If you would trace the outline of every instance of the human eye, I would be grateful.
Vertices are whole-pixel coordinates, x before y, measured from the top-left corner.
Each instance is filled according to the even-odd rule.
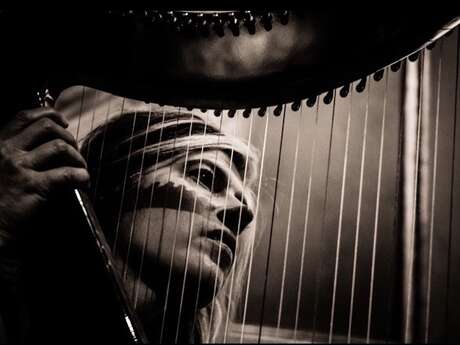
[[[225,175],[217,166],[211,166],[207,163],[203,162],[200,165],[199,163],[191,165],[187,172],[187,175],[202,186],[208,190],[213,193],[219,193],[223,191],[226,187],[226,180]]]

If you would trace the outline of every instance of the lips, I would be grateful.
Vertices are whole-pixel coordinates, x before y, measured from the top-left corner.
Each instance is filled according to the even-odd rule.
[[[221,249],[221,261],[223,261],[222,252],[227,253],[229,257],[229,264],[232,263],[235,255],[236,247],[236,238],[234,234],[227,229],[223,228],[221,229],[216,229],[210,230],[206,232],[205,237],[209,238],[218,245]]]

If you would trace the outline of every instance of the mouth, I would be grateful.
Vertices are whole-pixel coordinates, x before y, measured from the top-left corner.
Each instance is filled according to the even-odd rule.
[[[205,237],[211,240],[219,246],[221,250],[220,249],[221,254],[220,259],[222,265],[226,260],[222,257],[222,253],[227,254],[228,258],[228,266],[232,263],[235,255],[236,249],[236,239],[235,235],[226,229],[214,229],[206,232]]]

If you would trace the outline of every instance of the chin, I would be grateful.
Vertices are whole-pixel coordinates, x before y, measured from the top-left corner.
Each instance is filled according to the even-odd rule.
[[[214,261],[209,258],[206,258],[202,261],[206,261],[205,262],[202,267],[202,272],[200,282],[200,288],[198,302],[199,300],[199,307],[204,307],[211,303],[212,301],[220,291],[224,288],[228,274],[227,270],[222,270]]]
[[[183,292],[183,304],[192,307],[202,308],[208,305],[224,286],[231,267],[226,269],[218,266],[213,257],[202,251],[192,251],[188,265],[185,286],[184,285],[184,279],[185,267],[181,259],[182,265],[176,264],[173,268],[171,278],[168,285],[169,269],[170,268],[165,259],[164,265],[161,264],[153,269],[149,270],[150,274],[146,274],[143,279],[147,284],[148,287],[155,291],[160,299],[164,299],[167,293],[169,294],[168,303],[180,303],[181,297]],[[169,284],[169,292],[166,291]]]

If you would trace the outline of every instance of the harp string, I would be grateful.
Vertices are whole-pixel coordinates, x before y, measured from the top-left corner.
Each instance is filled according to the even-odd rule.
[[[299,322],[300,304],[302,291],[303,279],[304,266],[306,242],[307,237],[308,233],[308,227],[310,212],[311,188],[312,184],[313,168],[314,163],[316,154],[316,149],[318,126],[319,100],[316,106],[316,112],[314,123],[314,133],[310,156],[310,163],[307,186],[307,198],[305,212],[303,235],[302,241],[301,264],[299,275],[299,284],[297,290],[296,310],[294,327],[293,336],[294,340],[297,340],[298,322]]]
[[[91,119],[90,128],[88,133],[92,133],[94,128],[94,122],[97,104],[97,100],[98,100],[100,94],[98,90],[94,90],[96,95],[93,100],[92,105],[92,112]],[[85,158],[88,160],[90,151],[91,141],[88,141],[88,147],[87,154]]]
[[[162,213],[162,218],[161,226],[160,237],[157,249],[158,249],[156,256],[156,267],[159,267],[160,261],[164,231],[165,223],[166,212],[166,208],[163,206]],[[179,119],[177,118],[176,122],[176,126],[174,131],[173,146],[173,153],[176,149],[177,131]],[[168,185],[171,181],[172,165],[170,166],[168,174]],[[163,117],[162,115],[163,127],[164,128],[165,109],[163,106]],[[151,291],[151,299],[156,298],[153,291]],[[164,203],[166,195],[162,195],[161,200]],[[163,325],[164,319],[162,316],[162,322],[161,335],[163,331]],[[180,115],[180,108],[178,108],[178,112]],[[159,153],[160,148],[159,146],[157,152]],[[146,299],[148,292],[146,289]],[[163,314],[166,310],[166,307],[163,311]],[[146,230],[150,233],[149,229]],[[150,205],[151,208],[151,202]]]
[[[259,176],[257,192],[256,201],[256,208],[254,218],[254,228],[257,229],[259,209],[260,198],[262,183],[262,179],[264,168],[264,164],[265,158],[267,137],[270,114],[267,114],[266,118],[265,125],[262,149],[262,153],[259,170]],[[242,323],[240,337],[240,343],[243,343],[246,318],[247,314],[247,310],[249,294],[249,289],[251,281],[252,266],[253,262],[255,240],[251,241],[248,272],[245,293],[245,298],[243,310]]]
[[[427,343],[429,339],[430,306],[431,302],[431,287],[432,271],[433,249],[434,219],[436,196],[437,170],[438,154],[439,121],[440,109],[440,91],[441,87],[442,63],[443,40],[440,40],[440,52],[438,64],[436,110],[434,135],[435,137],[433,152],[434,151],[432,174],[431,199],[429,238],[428,261],[426,295],[425,329],[424,336],[425,343]]]
[[[186,281],[188,270],[189,258],[191,242],[195,215],[197,198],[197,194],[195,192],[194,198],[190,224],[189,229],[188,235],[186,255],[186,259],[182,285],[179,309],[177,320],[176,333],[176,342],[178,341],[182,310],[185,289],[186,285]],[[200,182],[202,161],[203,157],[204,147],[204,140],[200,150],[200,155],[196,185],[196,188],[199,188]],[[208,114],[207,113],[203,133],[203,139],[206,135],[207,121]],[[195,304],[196,304],[199,297],[197,294]],[[200,243],[200,251],[201,249],[201,241]],[[201,260],[201,255],[199,257]]]
[[[125,262],[123,274],[123,278],[125,281],[127,280],[129,264],[129,260],[131,252],[132,241],[137,215],[137,208],[139,197],[139,193],[142,180],[143,170],[144,166],[145,150],[147,143],[148,136],[151,118],[152,108],[152,104],[149,105],[149,110],[146,128],[145,127],[144,143],[141,155],[141,159],[140,168],[139,174],[137,182],[135,199],[131,219],[130,229],[129,232],[128,247],[124,263]],[[132,294],[133,300],[134,302],[134,294],[135,280],[134,282]]]
[[[107,125],[109,116],[111,109],[111,102],[112,100],[110,96],[109,98],[106,113],[103,126],[104,126],[102,142],[101,147],[99,154],[98,161],[96,176],[96,179],[94,188],[93,199],[93,203],[96,201],[98,188],[100,177],[102,161],[104,151],[105,147],[105,143],[107,131]],[[89,149],[88,152],[89,154]]]
[[[83,86],[81,98],[80,103],[80,108],[77,125],[76,136],[76,140],[78,143],[79,138],[81,122],[81,119],[83,111],[84,99],[85,101],[86,88],[87,87]]]
[[[313,323],[311,341],[313,344],[315,341],[317,316],[319,300],[319,295],[320,285],[322,270],[322,255],[324,244],[324,231],[326,219],[326,208],[328,197],[329,178],[330,172],[330,165],[332,149],[332,142],[334,126],[335,116],[336,90],[333,90],[333,101],[332,110],[331,127],[329,139],[328,158],[327,163],[326,176],[325,195],[323,204],[322,209],[322,213],[321,236],[319,246],[319,262],[320,260],[318,271],[316,272],[315,287],[314,306]]]
[[[362,198],[363,190],[364,170],[364,166],[366,154],[367,129],[368,115],[368,99],[366,105],[364,123],[364,128],[361,149],[361,155],[360,172],[359,185],[358,200],[356,221],[354,246],[353,257],[352,282],[352,286],[350,296],[350,302],[349,317],[347,337],[347,343],[351,343],[351,337],[353,320],[354,304],[355,291],[357,268],[357,259],[359,247],[359,240],[361,220]],[[368,90],[368,96],[369,94],[369,88]]]
[[[456,151],[457,143],[456,145],[457,123],[457,119],[459,107],[459,102],[460,95],[459,91],[460,71],[460,29],[457,29],[457,50],[456,71],[455,98],[455,106],[453,126],[453,141],[452,160],[451,177],[452,185],[451,183],[452,192],[454,189],[455,181],[454,177],[455,173],[455,163]],[[454,203],[454,193],[451,193],[450,198],[450,210],[449,233],[448,263],[447,272],[447,281],[446,306],[448,305],[448,301],[450,294],[451,261],[452,257],[451,249],[453,232],[452,231],[454,219],[453,215]],[[445,322],[448,324],[449,318],[449,314],[450,308],[446,308]],[[449,333],[447,337],[447,342],[452,342]]]
[[[278,336],[281,322],[281,318],[283,306],[286,272],[287,260],[289,248],[289,243],[291,227],[292,213],[294,198],[294,193],[297,170],[298,157],[299,145],[300,133],[302,128],[301,124],[303,119],[303,105],[301,102],[301,107],[299,113],[299,122],[296,135],[296,143],[294,157],[294,162],[291,185],[288,218],[285,246],[284,250],[283,267],[281,282],[281,291],[279,301],[277,322],[276,331],[275,335]]]
[[[125,204],[126,190],[128,182],[128,175],[132,150],[132,143],[135,131],[137,119],[138,114],[135,111],[133,122],[131,134],[129,141],[129,145],[127,161],[121,198],[119,216],[117,223],[117,228],[115,241],[114,248],[114,253],[116,253],[118,249],[120,230],[120,225],[122,220],[124,205]],[[123,260],[123,267],[122,272],[120,272],[122,278],[125,283],[127,283],[125,273],[127,269],[127,264],[126,260]]]
[[[146,231],[144,235],[144,246],[142,250],[142,254],[141,259],[142,266],[139,271],[139,278],[138,282],[140,283],[143,271],[143,267],[145,259],[145,255],[150,237],[151,212],[149,214]],[[156,184],[157,168],[159,160],[160,146],[158,144],[156,155],[156,157],[153,174],[153,179],[151,188],[151,192],[149,202],[149,209],[151,209],[153,200],[155,196]],[[158,242],[157,249],[155,257],[156,267],[159,267],[160,258],[163,240],[164,230],[165,208],[163,208],[162,213],[160,235]],[[153,290],[149,289],[146,286],[144,296],[144,300],[147,301],[149,300],[153,303],[155,303],[156,296]],[[160,129],[159,142],[161,142],[163,138],[163,132],[165,120],[165,115],[166,111],[164,106],[162,106],[162,125]],[[177,135],[177,121],[176,124],[176,130],[174,131],[173,146],[173,151],[175,151],[175,147]],[[172,169],[170,167],[168,174],[168,185],[170,181]],[[162,198],[164,201],[164,194]]]
[[[172,267],[174,259],[175,253],[177,234],[177,226],[180,215],[183,194],[183,185],[181,185],[181,192],[179,200],[178,207],[176,214],[176,219],[174,231],[174,235],[173,250],[171,256],[170,267],[168,277],[168,284],[166,292],[165,303],[163,310],[161,330],[160,337],[160,343],[163,343],[164,329],[166,324],[167,303],[169,299],[169,294],[170,284],[172,276]],[[189,150],[189,141],[187,144],[185,160],[184,166],[183,173],[182,177],[184,178],[187,167],[188,156]],[[162,236],[164,232],[164,228],[166,211],[166,207],[163,207],[162,227],[161,236]],[[174,153],[175,151],[175,145],[177,137],[177,129],[179,125],[179,118],[177,118],[176,125],[174,140]],[[158,254],[157,267],[159,264],[159,258],[161,254],[161,242],[158,247],[159,251]],[[171,180],[172,166],[170,166],[168,178],[168,184]],[[190,125],[189,134],[189,138],[191,134],[192,125]],[[194,119],[193,118],[193,114],[190,115],[190,120]],[[178,108],[179,116],[181,110]],[[166,195],[163,195],[163,200],[165,199]]]
[[[245,161],[245,165],[244,169],[242,191],[240,199],[239,215],[238,220],[237,233],[236,235],[237,239],[235,249],[235,255],[233,265],[231,272],[229,293],[226,314],[225,329],[224,334],[224,338],[223,342],[226,343],[227,341],[227,335],[230,315],[231,311],[235,270],[236,270],[238,257],[237,256],[240,241],[239,237],[241,232],[241,222],[243,206],[243,202],[245,194],[246,188],[246,182],[251,143],[253,126],[254,118],[251,113],[250,118],[249,132],[247,140],[247,153]],[[248,200],[245,201],[248,202]]]
[[[413,296],[413,281],[415,254],[415,236],[417,224],[417,219],[416,215],[418,198],[417,194],[419,164],[421,133],[421,118],[423,95],[423,79],[424,53],[423,51],[420,57],[418,79],[418,102],[416,136],[415,166],[415,170],[413,185],[413,189],[411,216],[410,239],[408,246],[409,253],[407,253],[408,257],[407,288],[407,295],[405,300],[407,311],[405,315],[404,326],[404,339],[407,343],[413,340]]]
[[[145,254],[149,240],[151,221],[151,217],[152,213],[149,212],[146,229],[143,236],[142,245],[142,249],[138,272],[136,280],[135,294],[134,299],[134,306],[136,309],[138,300],[140,284],[141,279],[143,271],[143,267],[145,258]],[[160,145],[158,145],[156,153],[156,157],[152,174],[152,184],[150,188],[149,203],[149,211],[151,208],[154,196],[156,183],[158,160],[159,162]],[[162,117],[159,138],[159,142],[163,141],[162,140],[163,134],[163,130],[165,118],[165,110],[162,106]],[[158,255],[162,240],[162,232],[160,238],[158,245],[157,256],[156,260],[158,261]],[[150,130],[147,128],[147,132]]]
[[[286,109],[287,105],[284,105],[282,122],[281,129],[280,147],[279,150],[277,166],[276,175],[274,197],[270,229],[268,246],[267,257],[265,268],[265,273],[263,295],[262,300],[261,315],[259,327],[258,344],[261,341],[265,309],[265,303],[267,290],[269,270],[270,260],[271,255],[270,255],[272,243],[273,231],[274,220],[276,208],[276,203],[278,191],[278,187],[281,157],[284,136],[285,124]]]
[[[166,292],[164,309],[163,310],[163,316],[160,337],[160,343],[162,343],[164,332],[168,302],[170,297],[170,292],[173,267],[176,246],[177,244],[177,230],[181,212],[184,186],[181,183],[178,209],[176,215],[174,230],[173,248],[170,261],[168,278]],[[184,166],[182,174],[182,179],[185,179],[185,175],[187,170],[187,166],[189,154],[190,144],[190,140],[187,143],[186,152],[184,162]],[[190,125],[188,136],[190,138],[192,133],[192,125]],[[190,122],[193,123],[193,113],[190,116]],[[179,115],[180,113],[180,107],[179,109]]]
[[[381,188],[383,157],[383,153],[385,133],[386,110],[387,102],[387,91],[388,71],[385,72],[385,87],[383,97],[383,105],[381,127],[379,149],[379,156],[378,169],[377,182],[376,205],[374,217],[373,239],[372,246],[371,273],[370,284],[369,301],[367,321],[366,342],[370,343],[370,336],[372,320],[373,301],[375,272],[376,251],[379,221],[380,209]]]
[[[176,217],[174,231],[173,250],[171,254],[169,269],[168,279],[162,314],[162,318],[159,343],[162,344],[163,343],[164,329],[166,325],[166,317],[169,298],[169,294],[170,284],[172,272],[172,267],[174,258],[176,242],[177,234],[177,225],[180,214],[181,205],[182,197],[182,193],[183,189],[181,187],[181,192],[179,200],[178,207],[176,211]],[[174,154],[176,149],[175,145],[177,140],[177,131],[179,124],[179,117],[177,117],[176,122],[176,126],[174,134],[173,152]],[[163,207],[162,224],[161,234],[163,235],[164,231],[165,223],[166,211],[166,207]],[[170,165],[168,176],[168,183],[171,183],[172,167]],[[161,243],[159,244],[158,263],[159,263],[161,255]],[[184,163],[183,175],[185,175],[186,165]],[[178,114],[180,115],[181,111],[181,107],[178,107]],[[164,201],[166,197],[164,194],[161,199]],[[184,161],[187,162],[187,160]]]
[[[221,247],[223,238],[221,234],[219,241],[218,257],[217,259],[215,272],[216,276],[213,283],[213,295],[214,297],[211,302],[211,308],[209,318],[209,325],[212,325],[214,320],[215,303],[215,299],[217,288],[217,276],[219,268],[220,261]],[[212,199],[216,173],[218,156],[218,151],[216,151],[215,160],[213,170],[212,187],[210,195],[210,201],[209,203],[212,208]],[[221,230],[222,230],[225,223],[226,215],[227,203],[228,195],[229,181],[227,181],[224,203],[224,211]],[[230,152],[230,163],[229,170],[231,171],[233,159],[233,143]],[[213,340],[210,331],[208,335],[207,342],[209,343]],[[220,131],[222,131],[223,115],[221,115],[220,127]],[[212,275],[208,277],[212,282]],[[234,129],[234,134],[236,133],[236,129]],[[209,214],[207,220],[209,223]]]
[[[195,303],[193,317],[193,326],[196,322],[196,318],[199,308],[198,304],[198,300],[200,295],[201,286],[202,272],[202,266],[200,261],[198,276],[198,284]],[[214,188],[215,177],[217,162],[218,152],[216,151],[214,164],[213,169],[213,175],[211,183],[211,192]],[[223,116],[220,116],[219,127],[219,132],[222,133],[222,128]],[[206,218],[206,228],[208,228],[210,215],[210,212],[208,212]],[[210,193],[209,202],[209,208],[212,205],[213,193]],[[199,255],[201,259],[202,250],[201,241],[200,243]],[[220,134],[217,138],[217,146],[219,146],[220,140]],[[208,114],[207,119],[208,121]]]
[[[226,188],[224,206],[223,212],[223,216],[221,228],[221,234],[219,240],[219,244],[217,260],[216,266],[214,283],[213,296],[216,296],[217,292],[217,283],[218,273],[221,257],[221,252],[223,237],[223,229],[225,225],[226,221],[228,202],[228,192],[230,185],[230,178],[228,178]],[[215,304],[216,299],[214,297],[211,303],[210,322],[211,325],[214,320],[215,307],[216,303]],[[232,144],[231,146],[229,167],[228,170],[229,176],[231,176],[232,167],[233,165],[233,161],[234,149]],[[233,136],[236,137],[236,126],[234,126],[233,131]],[[208,342],[212,341],[209,337]]]
[[[334,271],[333,290],[331,307],[329,329],[329,343],[331,343],[333,338],[334,318],[335,314],[336,294],[339,262],[341,241],[342,228],[343,224],[343,215],[345,192],[346,181],[347,175],[348,155],[349,147],[349,141],[351,118],[352,100],[353,88],[350,95],[349,108],[347,114],[347,122],[345,142],[344,162],[343,163],[342,172],[341,193],[340,200],[339,213],[338,228],[336,248]]]
[[[125,191],[130,160],[130,157],[132,149],[132,139],[130,139],[129,144],[128,155],[124,175],[123,179],[122,192],[119,207],[117,219],[117,223],[115,231],[114,241],[112,250],[115,256],[117,255],[119,231],[122,214],[123,209],[124,205]],[[131,138],[133,137],[134,133],[136,118],[137,114],[135,112],[134,116],[133,123],[131,131]],[[124,112],[125,99],[123,98],[121,109],[121,114]]]
[[[401,221],[399,213],[401,208],[401,201],[402,201],[400,188],[402,177],[402,165],[401,165],[403,154],[403,141],[404,137],[403,126],[404,116],[402,116],[402,111],[400,110],[397,116],[398,125],[397,146],[397,156],[396,177],[394,183],[395,192],[393,198],[393,207],[394,215],[392,225],[393,229],[401,229]],[[393,280],[388,294],[387,303],[385,327],[385,333],[387,340],[392,338],[391,332],[394,326],[393,321],[394,309],[395,305],[394,300],[396,285]],[[395,78],[398,82],[398,87],[401,81],[401,73],[397,77],[393,77],[395,73],[391,71],[391,67],[387,67],[386,70],[387,79],[385,87],[385,91],[387,94],[389,105],[392,100],[391,105],[395,103],[394,98],[389,91],[393,89],[395,82]],[[396,265],[396,255],[394,255],[389,259],[392,259],[387,266],[386,274],[392,274],[391,267]],[[386,116],[392,116],[392,112],[388,111]],[[388,121],[387,124],[390,125],[393,121]],[[398,243],[394,246],[398,249]]]

